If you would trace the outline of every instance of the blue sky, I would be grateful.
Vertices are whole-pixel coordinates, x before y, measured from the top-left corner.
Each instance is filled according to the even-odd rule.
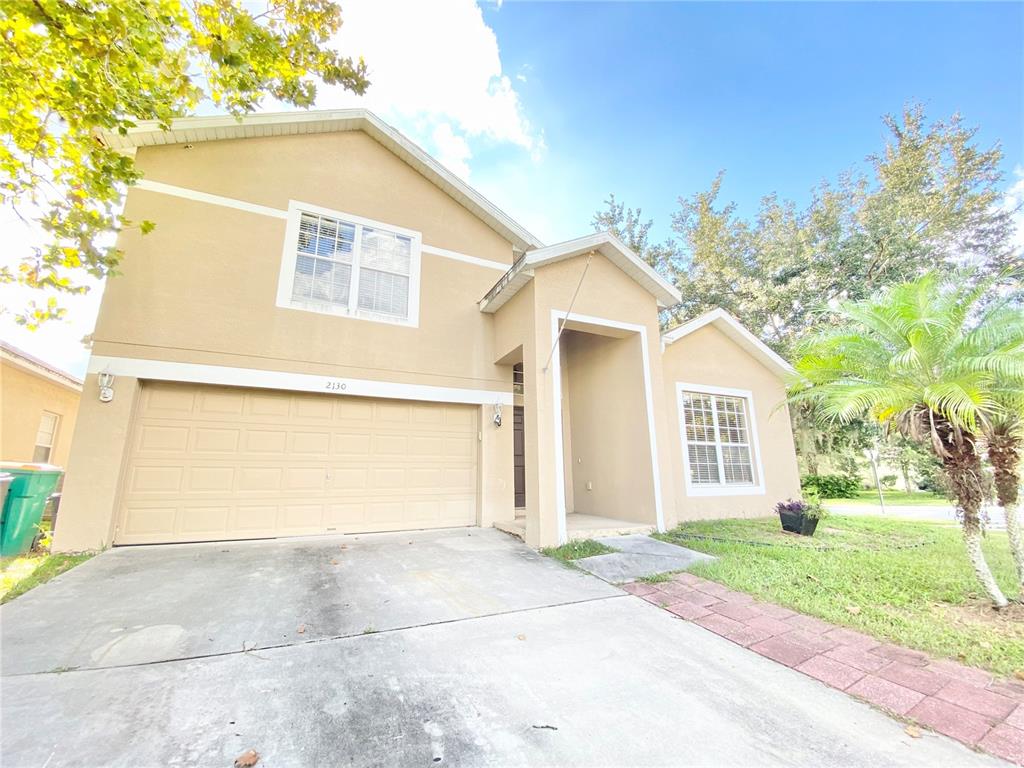
[[[923,103],[929,116],[946,117],[959,110],[968,124],[979,126],[982,144],[1002,143],[1007,184],[1012,184],[1014,168],[1023,164],[1024,5],[968,3],[853,4],[707,3],[505,3],[501,9],[487,8],[483,16],[496,32],[505,71],[526,76],[516,83],[525,115],[542,128],[547,152],[530,170],[541,210],[551,211],[542,236],[563,239],[588,228],[591,213],[609,192],[655,218],[657,230],[664,236],[677,197],[706,189],[720,168],[727,170],[723,195],[738,202],[742,213],[753,213],[761,196],[773,191],[802,203],[816,182],[831,178],[881,147],[885,134],[880,117],[914,100]],[[497,195],[503,176],[523,159],[496,148],[473,166],[473,180]]]
[[[917,100],[936,119],[960,111],[983,145],[1002,143],[1008,200],[1024,203],[1024,179],[1014,172],[1024,164],[1024,8],[1021,3],[820,3],[558,3],[475,0],[342,0],[344,27],[331,43],[345,54],[365,56],[373,85],[363,98],[328,87],[319,89],[317,109],[361,105],[376,111],[549,244],[588,233],[592,216],[609,193],[655,219],[657,239],[666,236],[677,198],[705,190],[721,168],[727,172],[722,198],[736,201],[742,214],[753,215],[761,196],[773,192],[804,205],[814,184],[835,177],[884,145],[881,117]],[[84,371],[89,353],[79,341],[94,328],[102,285],[85,296],[61,298],[69,317],[31,334],[0,311],[0,337],[76,374]],[[17,259],[18,246],[39,237],[9,219],[0,220],[8,247],[1,258]],[[10,286],[4,296],[13,303],[20,298]]]

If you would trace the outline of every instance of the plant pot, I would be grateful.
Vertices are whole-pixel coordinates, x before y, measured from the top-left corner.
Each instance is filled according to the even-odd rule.
[[[803,514],[792,513],[788,512],[779,512],[780,521],[784,531],[795,533],[806,536],[813,536],[818,523],[818,518],[810,518]]]

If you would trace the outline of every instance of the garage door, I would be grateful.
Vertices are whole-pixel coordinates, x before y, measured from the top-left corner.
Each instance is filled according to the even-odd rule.
[[[383,531],[474,525],[476,504],[477,407],[472,406],[165,383],[145,383],[133,426],[115,543],[128,544],[258,538],[280,536]]]

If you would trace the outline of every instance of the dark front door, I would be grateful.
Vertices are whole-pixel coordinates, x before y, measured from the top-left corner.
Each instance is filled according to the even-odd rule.
[[[523,509],[526,505],[525,476],[525,446],[524,423],[524,406],[513,406],[514,468],[514,507]]]

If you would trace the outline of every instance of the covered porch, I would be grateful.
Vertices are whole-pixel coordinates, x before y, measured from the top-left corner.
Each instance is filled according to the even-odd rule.
[[[665,530],[658,434],[663,417],[660,371],[652,371],[651,360],[658,352],[658,300],[649,286],[640,284],[599,247],[581,246],[562,257],[528,255],[519,261],[481,303],[481,310],[494,315],[496,364],[506,367],[514,386],[513,443],[514,514],[496,517],[494,526],[538,547],[554,546],[573,540]]]

